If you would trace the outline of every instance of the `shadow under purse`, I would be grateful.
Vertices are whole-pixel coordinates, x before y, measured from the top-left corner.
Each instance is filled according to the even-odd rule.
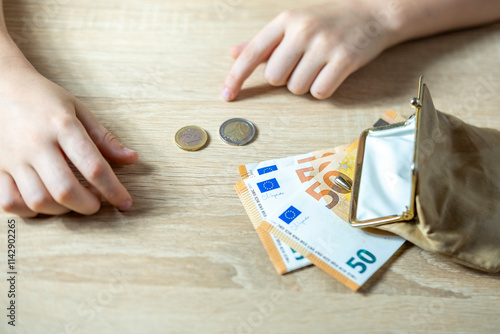
[[[381,128],[365,130],[360,138],[351,203],[350,222],[354,227],[376,227],[399,235],[425,250],[440,254],[463,265],[489,272],[500,272],[500,132],[492,129],[480,128],[467,124],[455,117],[436,110],[427,87],[420,78],[418,97],[411,100],[417,112],[405,122]]]

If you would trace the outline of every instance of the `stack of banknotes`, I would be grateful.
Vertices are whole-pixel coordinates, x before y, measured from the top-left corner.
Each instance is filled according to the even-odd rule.
[[[290,157],[239,166],[239,172],[242,179],[234,186],[247,213],[276,270],[281,275],[313,264],[321,269],[354,291],[358,290],[401,246],[405,239],[379,230],[353,228],[348,222],[351,193],[335,184],[334,179],[339,175],[345,180],[352,180],[354,176],[358,141],[349,144]],[[405,119],[392,111],[387,111],[374,125],[379,126],[401,122]]]

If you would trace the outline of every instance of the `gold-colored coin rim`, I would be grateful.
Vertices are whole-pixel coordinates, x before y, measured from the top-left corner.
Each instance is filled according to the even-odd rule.
[[[206,144],[208,140],[208,135],[206,131],[202,128],[198,126],[192,125],[187,126],[183,127],[176,132],[175,137],[175,141],[178,147],[186,151],[196,151],[204,147]],[[199,130],[202,134],[202,139],[200,143],[196,145],[186,145],[180,142],[179,135],[184,131],[189,129]]]

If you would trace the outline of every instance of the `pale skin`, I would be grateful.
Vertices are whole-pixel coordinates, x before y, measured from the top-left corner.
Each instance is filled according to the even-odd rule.
[[[0,210],[26,217],[33,217],[39,214],[58,215],[73,211],[86,215],[94,214],[101,208],[101,197],[123,212],[131,208],[132,198],[110,167],[108,160],[123,164],[134,164],[138,159],[137,153],[127,148],[103,127],[89,109],[67,91],[40,75],[11,40],[6,29],[2,10],[0,10],[0,136]],[[310,8],[288,11],[278,16],[249,42],[232,48],[230,52],[236,60],[225,82],[223,97],[227,100],[235,100],[244,82],[260,63],[267,61],[266,78],[273,85],[286,85],[295,94],[310,93],[320,99],[329,97],[347,76],[370,61],[385,49],[403,41],[433,34],[443,31],[474,26],[495,21],[500,17],[500,0],[463,0],[421,1],[399,0],[400,8],[362,45],[355,45],[354,52],[345,52],[352,46],[349,32],[365,29],[374,18],[372,13],[387,9],[388,1],[376,0],[345,0]],[[68,160],[76,167],[88,182],[90,186],[80,184],[68,165]]]
[[[58,215],[73,211],[86,215],[94,214],[101,208],[101,197],[121,211],[129,210],[132,204],[132,197],[118,179],[107,160],[123,164],[134,164],[138,159],[137,153],[127,148],[103,127],[86,106],[64,89],[47,79],[37,72],[9,37],[4,21],[3,11],[0,11],[0,94],[0,209],[6,212],[26,217],[33,217],[39,214]],[[70,169],[68,160],[74,165],[88,182],[90,186],[83,186]]]
[[[222,98],[227,101],[234,101],[240,92],[245,81],[261,63],[267,62],[264,75],[268,83],[274,86],[286,86],[293,93],[297,95],[308,93],[319,99],[329,98],[349,75],[365,65],[386,49],[402,42],[447,31],[471,27],[494,22],[500,19],[500,1],[496,0],[392,0],[341,0],[322,5],[286,11],[277,16],[249,41],[231,48],[230,55],[236,60],[225,80],[222,92]]]

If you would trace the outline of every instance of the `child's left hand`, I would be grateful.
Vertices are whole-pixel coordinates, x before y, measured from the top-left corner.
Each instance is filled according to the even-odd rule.
[[[273,86],[286,86],[293,94],[303,94],[309,92],[318,99],[324,99],[330,97],[342,82],[352,73],[373,59],[386,48],[395,43],[391,18],[387,18],[385,25],[376,21],[372,13],[386,9],[385,1],[348,0],[299,10],[286,11],[274,19],[249,42],[231,48],[230,53],[236,60],[225,81],[222,96],[227,101],[235,100],[244,82],[261,62],[268,61],[265,71],[265,78]],[[356,36],[356,32],[362,35],[368,29],[370,24],[379,29],[370,36]]]

